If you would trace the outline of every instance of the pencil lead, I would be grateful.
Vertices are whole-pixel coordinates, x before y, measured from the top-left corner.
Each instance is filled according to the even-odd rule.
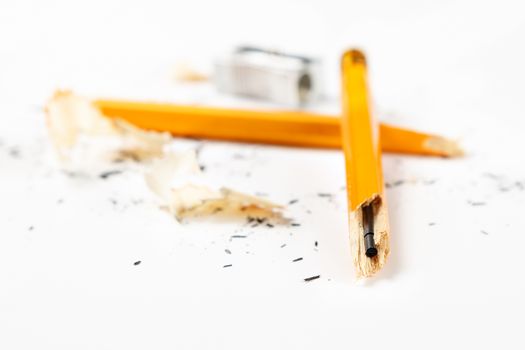
[[[365,255],[370,258],[371,258],[377,255],[378,251],[375,245],[374,236],[374,218],[373,207],[371,203],[362,207],[363,219],[363,226],[364,230],[363,231],[364,237]]]

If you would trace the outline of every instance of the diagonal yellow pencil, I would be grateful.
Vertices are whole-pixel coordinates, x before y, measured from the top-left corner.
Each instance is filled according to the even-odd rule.
[[[176,136],[259,143],[307,147],[332,148],[342,148],[340,116],[318,114],[295,111],[264,111],[177,105],[169,104],[100,99],[94,102],[104,115],[125,120],[144,129],[169,132]],[[381,124],[380,131],[383,151],[388,152],[449,157],[461,155],[461,150],[454,141],[439,136]]]

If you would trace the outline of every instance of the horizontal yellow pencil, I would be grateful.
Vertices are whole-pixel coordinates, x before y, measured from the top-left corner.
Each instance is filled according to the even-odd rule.
[[[342,139],[345,158],[348,201],[350,242],[357,278],[373,276],[384,264],[389,252],[389,228],[386,202],[384,196],[384,188],[381,161],[381,142],[378,125],[372,116],[369,107],[366,78],[366,64],[364,55],[360,51],[352,50],[344,54],[342,60]]]
[[[341,122],[338,116],[295,111],[270,111],[231,109],[129,101],[100,99],[94,102],[104,115],[111,117],[118,117],[144,129],[169,132],[176,136],[190,137],[294,146],[328,148],[341,148]],[[450,157],[460,155],[461,151],[455,142],[439,136],[404,129],[382,124],[380,130],[383,151],[390,152]]]

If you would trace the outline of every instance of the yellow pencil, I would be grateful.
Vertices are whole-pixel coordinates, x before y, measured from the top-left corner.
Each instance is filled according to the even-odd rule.
[[[342,148],[340,117],[336,116],[294,111],[271,111],[232,109],[140,102],[101,99],[94,102],[104,115],[111,117],[118,117],[144,129],[169,132],[176,136],[190,137],[294,146],[328,148]],[[383,151],[388,152],[441,156],[447,157],[460,155],[461,151],[455,142],[436,135],[423,133],[381,124],[380,129]]]
[[[381,140],[379,136],[379,126],[372,116],[369,106],[366,77],[367,68],[364,55],[360,51],[352,50],[344,54],[342,60],[342,140],[345,157],[348,200],[349,224],[350,241],[354,264],[358,277],[369,277],[376,273],[384,264],[389,252],[389,244],[388,239],[389,229],[386,203],[383,193],[384,189],[381,162]]]

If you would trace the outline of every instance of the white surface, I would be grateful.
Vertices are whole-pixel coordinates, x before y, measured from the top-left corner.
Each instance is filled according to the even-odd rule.
[[[0,6],[0,349],[301,349],[403,348],[523,348],[524,276],[522,255],[525,166],[523,156],[525,61],[523,7],[520,1],[374,1],[228,2],[93,1],[84,3],[7,1]],[[272,201],[300,200],[287,213],[303,226],[284,229],[245,228],[239,223],[177,225],[147,191],[136,169],[103,181],[97,178],[67,178],[53,165],[40,107],[57,86],[94,96],[117,96],[210,104],[249,105],[247,101],[216,97],[208,88],[176,87],[170,77],[173,64],[183,58],[205,64],[214,54],[245,42],[320,54],[328,64],[327,81],[332,99],[322,109],[338,111],[338,58],[344,48],[357,45],[367,50],[371,67],[371,87],[383,120],[460,138],[469,155],[465,159],[447,160],[385,155],[384,170],[387,182],[408,181],[387,190],[392,228],[392,253],[387,266],[377,278],[364,285],[355,285],[347,240],[342,153],[335,151],[317,151],[205,142],[201,160],[217,177],[218,184],[225,179],[245,191],[266,193]],[[321,273],[322,279],[305,284],[301,279]],[[245,232],[250,237],[229,241],[233,233]],[[333,202],[317,196],[320,191],[334,194]],[[180,148],[196,146],[197,142],[180,141]],[[486,203],[474,207],[468,201]],[[304,261],[292,263],[300,255]]]

